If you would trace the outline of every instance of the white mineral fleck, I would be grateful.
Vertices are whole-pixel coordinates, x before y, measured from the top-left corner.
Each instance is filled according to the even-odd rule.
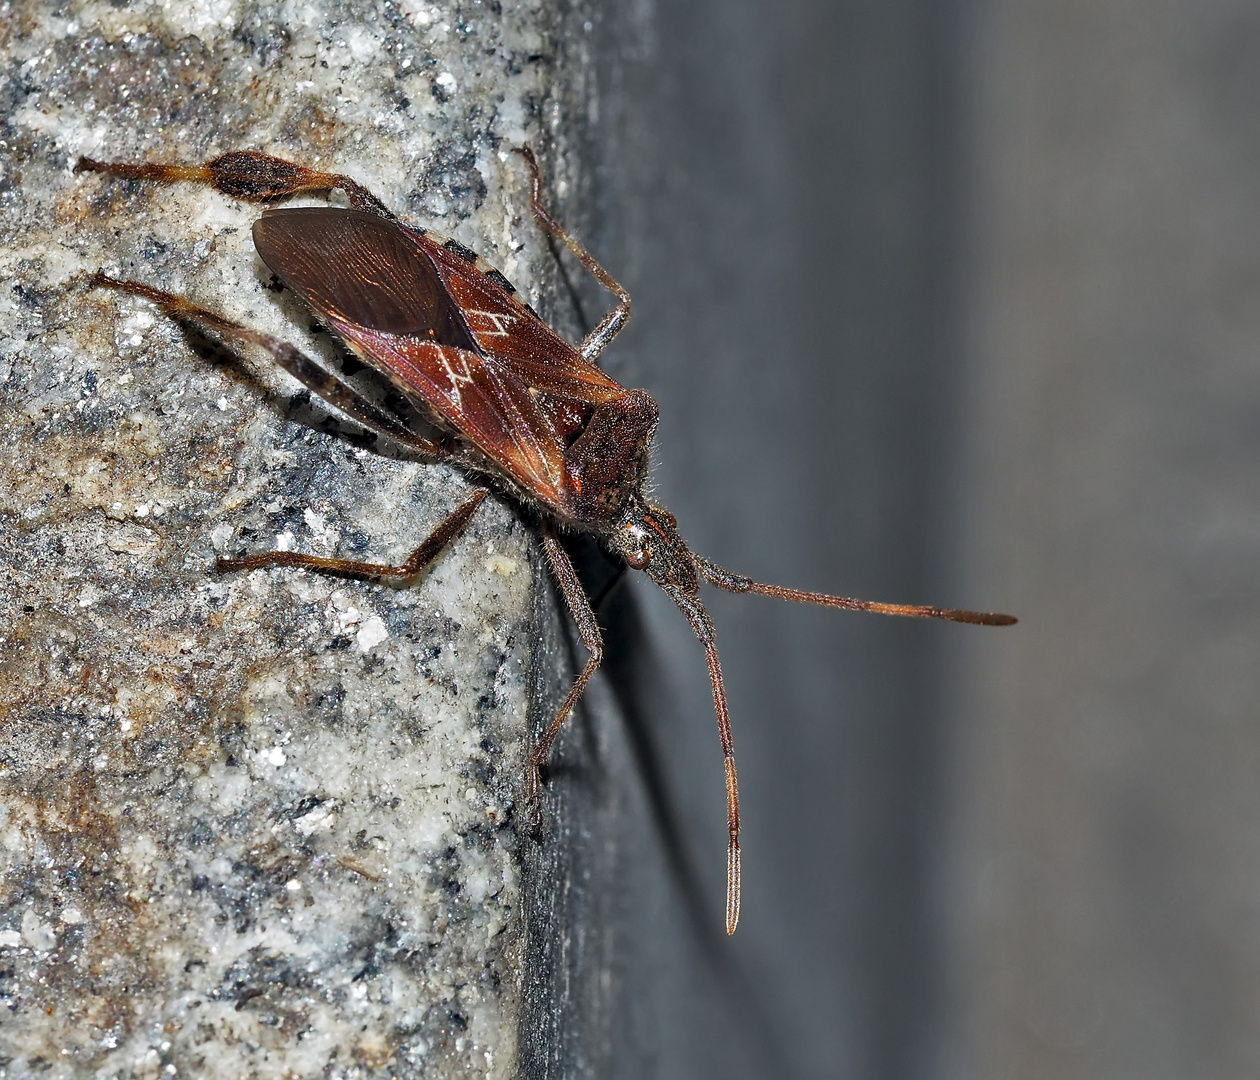
[[[337,817],[336,808],[325,803],[294,821],[294,826],[301,835],[309,836],[319,830],[330,830],[336,825]]]
[[[115,552],[140,556],[151,553],[157,544],[157,533],[140,525],[128,524],[111,531],[106,540],[106,546]]]
[[[375,54],[379,44],[375,36],[362,27],[354,27],[347,33],[346,38],[352,56],[359,62],[370,61]]]
[[[56,944],[56,937],[55,933],[49,924],[41,920],[32,907],[28,907],[23,914],[21,922],[21,936],[24,941],[33,948],[39,951],[48,951],[54,948]]]
[[[224,547],[234,534],[234,528],[229,522],[219,522],[211,529],[210,536],[211,543],[216,551],[222,551]]]
[[[496,554],[487,559],[486,565],[489,570],[503,577],[510,577],[516,573],[520,565],[518,561],[510,557]]]
[[[359,647],[365,653],[386,640],[389,635],[383,619],[377,615],[371,615],[363,624],[356,635],[356,640]]]

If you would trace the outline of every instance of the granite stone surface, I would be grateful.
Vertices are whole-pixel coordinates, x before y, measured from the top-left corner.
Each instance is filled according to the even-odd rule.
[[[405,587],[340,580],[288,568],[215,576],[215,556],[279,548],[397,562],[460,500],[468,482],[457,471],[412,460],[337,418],[257,354],[230,349],[170,322],[144,300],[86,289],[81,274],[101,269],[187,295],[210,309],[278,336],[336,366],[340,353],[289,294],[275,292],[249,238],[258,209],[188,183],[163,187],[71,172],[76,158],[197,162],[231,149],[254,148],[353,175],[406,218],[461,240],[503,271],[541,311],[554,307],[554,263],[527,208],[524,169],[507,148],[527,141],[539,147],[561,206],[574,181],[564,139],[581,83],[553,93],[556,27],[544,3],[210,3],[0,3],[0,803],[0,1077],[514,1076],[526,1031],[523,788],[531,689],[562,682],[539,627],[538,556],[519,508],[492,498],[429,572]],[[534,965],[534,997],[552,994],[552,976]],[[351,361],[343,370],[384,396]]]

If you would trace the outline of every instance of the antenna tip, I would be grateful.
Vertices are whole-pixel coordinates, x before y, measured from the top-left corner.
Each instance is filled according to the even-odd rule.
[[[953,609],[937,609],[930,612],[937,617],[951,621],[976,625],[995,626],[1009,626],[1017,623],[1018,619],[1014,616],[1006,614]]]
[[[726,912],[726,933],[731,936],[737,928],[740,914],[741,884],[741,854],[739,841],[732,836],[728,849],[727,897]]]
[[[998,626],[1010,626],[1018,623],[1017,617],[1011,615],[998,613],[977,613],[981,616],[974,621],[983,625]]]

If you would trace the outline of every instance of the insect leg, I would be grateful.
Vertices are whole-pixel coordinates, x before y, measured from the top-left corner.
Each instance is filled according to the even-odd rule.
[[[571,713],[602,660],[603,640],[591,605],[583,590],[571,561],[561,545],[549,523],[544,523],[543,532],[544,547],[552,573],[559,585],[583,643],[590,655],[586,665],[573,684],[551,723],[531,754],[527,782],[527,794],[533,813],[537,816],[540,799],[541,783],[540,770],[548,761],[552,747],[565,721]]]
[[[381,578],[408,579],[414,577],[429,565],[443,549],[463,532],[474,513],[489,493],[486,488],[475,488],[465,501],[441,522],[433,532],[416,548],[404,563],[397,565],[381,564],[322,557],[301,553],[277,550],[248,555],[238,559],[218,559],[214,570],[219,573],[256,569],[269,566],[303,567],[338,576],[372,580]]]
[[[188,322],[228,338],[249,342],[265,350],[273,361],[327,403],[367,429],[436,460],[449,456],[440,443],[413,433],[402,423],[364,398],[350,386],[291,345],[272,336],[242,325],[194,305],[183,297],[134,281],[114,279],[98,272],[90,277],[89,286],[111,288],[145,298],[160,306],[175,320]]]
[[[201,165],[180,165],[149,163],[112,163],[81,157],[75,165],[74,172],[88,171],[104,173],[129,179],[144,179],[162,182],[189,181],[206,184],[231,197],[252,201],[263,201],[305,192],[339,189],[344,192],[354,207],[390,219],[395,217],[376,196],[348,176],[311,170],[301,165],[254,151],[232,151]]]
[[[604,317],[594,330],[586,337],[579,350],[585,360],[594,361],[630,318],[631,300],[629,293],[550,215],[541,200],[541,177],[534,154],[529,147],[519,147],[514,150],[525,159],[531,174],[531,202],[533,211],[540,224],[552,235],[564,243],[585,268],[618,298],[619,304]]]

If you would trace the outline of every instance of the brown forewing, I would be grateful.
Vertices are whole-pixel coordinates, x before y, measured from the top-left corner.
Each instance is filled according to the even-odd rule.
[[[262,259],[284,284],[304,298],[318,313],[386,333],[420,337],[463,348],[475,347],[451,297],[414,233],[378,216],[364,212],[321,207],[271,209],[253,224],[253,240]]]
[[[476,352],[413,337],[384,334],[330,317],[331,328],[363,359],[391,378],[403,390],[422,399],[441,419],[475,445],[521,487],[549,505],[562,511],[565,474],[563,458],[564,446],[526,383],[505,373],[492,361]]]
[[[384,373],[404,391],[419,398],[531,494],[563,513],[565,499],[564,448],[580,433],[595,405],[620,393],[622,388],[586,360],[513,296],[505,280],[489,277],[472,253],[458,245],[361,211],[317,207],[270,210],[254,226],[254,238],[262,259],[285,285],[295,290],[363,360]]]
[[[481,353],[535,390],[541,411],[551,420],[557,436],[566,444],[580,433],[595,406],[622,392],[622,387],[582,357],[573,346],[558,335],[516,297],[505,279],[480,263],[469,250],[428,233],[420,239]]]

